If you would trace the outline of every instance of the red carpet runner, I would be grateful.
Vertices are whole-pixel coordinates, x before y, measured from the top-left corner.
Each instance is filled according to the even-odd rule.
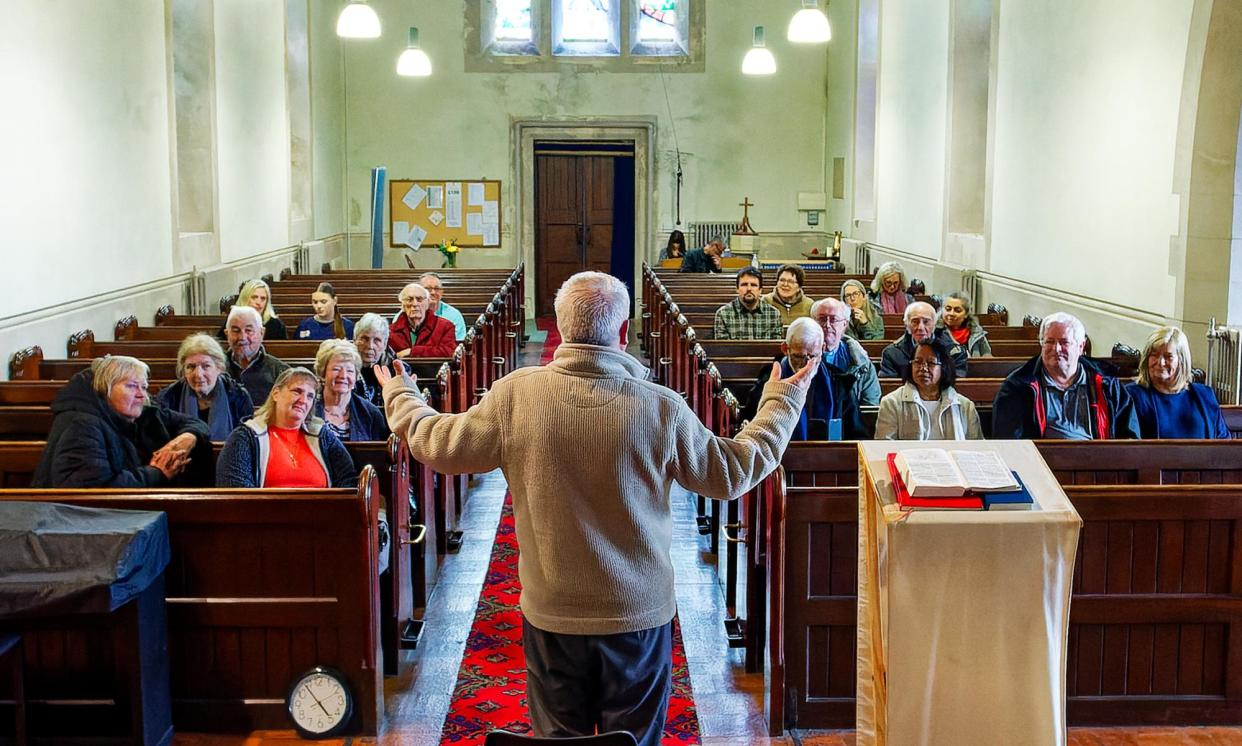
[[[555,323],[555,319],[550,317],[541,317],[536,319],[536,328],[547,332],[547,337],[544,343],[541,354],[540,365],[546,364],[552,360],[553,354],[562,341]]]
[[[489,565],[441,737],[441,744],[481,744],[488,730],[499,729],[520,733],[530,732],[525,695],[525,665],[521,643],[522,619],[519,607],[520,585],[517,574],[518,548],[514,526],[511,495],[506,495]],[[699,728],[694,706],[686,657],[679,626],[675,620],[672,651],[673,665],[673,682],[663,739],[665,746],[699,743]],[[537,328],[548,332],[540,364],[548,362],[561,340],[553,319],[537,319]]]

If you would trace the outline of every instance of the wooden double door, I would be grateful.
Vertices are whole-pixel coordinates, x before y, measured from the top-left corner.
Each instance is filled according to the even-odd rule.
[[[614,245],[615,157],[604,155],[537,154],[535,160],[536,261],[537,267],[536,286],[538,315],[552,316],[555,293],[564,281],[577,272],[591,270],[609,273],[613,270]]]

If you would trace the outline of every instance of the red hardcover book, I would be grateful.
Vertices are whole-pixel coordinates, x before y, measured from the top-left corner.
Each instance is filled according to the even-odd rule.
[[[895,463],[896,453],[889,453],[886,458],[887,465],[899,506],[906,509],[919,508],[973,510],[984,510],[983,500],[979,495],[973,494],[951,497],[917,498],[910,495]]]

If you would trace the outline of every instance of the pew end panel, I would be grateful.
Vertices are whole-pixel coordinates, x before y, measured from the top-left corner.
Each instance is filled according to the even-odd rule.
[[[44,354],[40,346],[36,345],[15,352],[10,361],[9,371],[11,380],[38,380],[40,375],[40,365],[44,358]]]

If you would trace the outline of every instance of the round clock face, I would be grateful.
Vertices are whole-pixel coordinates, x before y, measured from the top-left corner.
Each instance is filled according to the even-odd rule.
[[[352,713],[352,697],[341,675],[329,669],[318,667],[301,677],[294,683],[287,700],[288,711],[295,725],[303,734],[311,737],[333,735],[345,727]]]

